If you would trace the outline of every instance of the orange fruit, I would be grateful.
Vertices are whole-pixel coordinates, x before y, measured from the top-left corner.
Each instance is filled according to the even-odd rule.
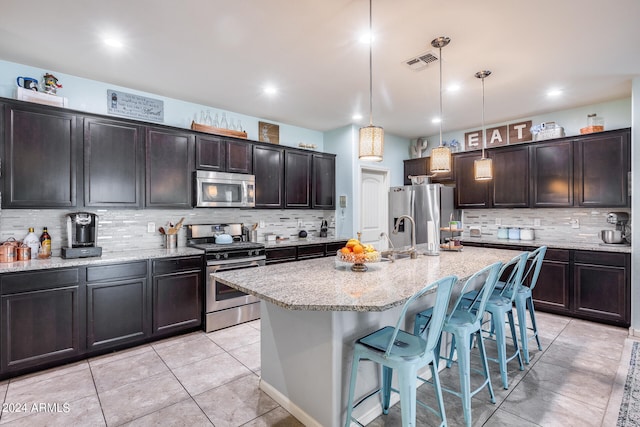
[[[352,247],[352,251],[357,254],[361,254],[364,253],[364,248],[362,245],[358,244],[357,244]]]
[[[351,248],[355,246],[355,245],[359,245],[361,243],[356,239],[349,239],[345,246],[348,248]]]
[[[344,247],[340,249],[341,253],[347,255],[351,253],[352,252],[350,248],[346,247]]]

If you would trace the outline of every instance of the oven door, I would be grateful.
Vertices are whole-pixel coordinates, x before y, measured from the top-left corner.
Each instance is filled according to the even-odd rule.
[[[254,303],[260,301],[256,297],[246,294],[217,281],[213,278],[212,274],[218,272],[234,270],[244,268],[253,268],[265,265],[264,257],[257,257],[256,259],[252,259],[233,261],[215,261],[208,263],[206,271],[207,275],[206,282],[206,311],[207,313]]]

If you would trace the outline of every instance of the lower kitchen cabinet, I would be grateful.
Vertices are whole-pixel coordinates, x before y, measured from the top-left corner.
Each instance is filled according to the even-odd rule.
[[[268,248],[265,250],[266,262],[265,260],[266,265],[280,263],[295,261],[297,260],[297,251],[295,246],[288,246],[290,247],[274,248]]]
[[[204,264],[202,256],[192,256],[157,260],[153,261],[152,296],[152,335],[162,335],[194,328],[202,325],[203,309],[203,282],[202,273]]]
[[[279,263],[289,262],[322,257],[327,256],[335,256],[337,251],[346,245],[347,240],[324,243],[310,243],[294,246],[289,246],[274,248],[267,248],[265,252],[267,265]]]
[[[562,314],[571,314],[571,303],[570,280],[571,276],[570,265],[570,251],[565,249],[547,249],[536,285],[533,290],[533,298],[536,309]]]
[[[135,344],[143,341],[150,333],[150,324],[148,312],[147,260],[111,265],[91,266],[87,267],[87,348],[89,352],[114,348],[127,344]]]
[[[297,251],[297,259],[300,260],[318,258],[325,256],[326,244],[323,243],[319,244],[314,244],[304,245],[298,246]]]
[[[84,353],[84,337],[85,331],[84,312],[84,287],[80,283],[80,268],[69,268],[7,274],[0,276],[1,323],[0,340],[1,345],[0,362],[0,369],[3,374],[20,372],[37,367],[45,367],[78,357]]]

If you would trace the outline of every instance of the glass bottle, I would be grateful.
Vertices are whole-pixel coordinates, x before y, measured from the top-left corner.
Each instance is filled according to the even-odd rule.
[[[204,124],[206,120],[204,111],[202,110],[200,114],[200,119],[198,123],[200,124]]]
[[[48,232],[48,231],[47,227],[43,227],[43,232],[41,236],[40,237],[40,257],[45,258],[49,258],[51,255],[51,238]]]
[[[222,113],[221,123],[220,124],[220,128],[227,129],[228,129],[228,123],[226,117],[226,113]]]
[[[210,111],[207,111],[207,113],[205,119],[205,123],[203,123],[207,126],[212,126],[212,120],[211,116]]]
[[[241,132],[243,131],[242,126],[241,120],[239,119],[238,118],[237,125],[237,130]]]
[[[212,126],[218,128],[220,127],[220,122],[218,113],[216,113],[213,121]]]
[[[235,131],[236,130],[236,126],[235,119],[231,118],[230,121],[230,128],[228,129],[233,130]]]
[[[34,231],[34,227],[29,227],[27,236],[23,240],[23,244],[27,245],[30,249],[31,259],[35,259],[38,255],[38,251],[40,247],[40,240]]]

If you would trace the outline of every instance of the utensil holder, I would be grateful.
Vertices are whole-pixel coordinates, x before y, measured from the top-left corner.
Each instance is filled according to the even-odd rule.
[[[173,249],[177,248],[177,234],[166,234],[165,237],[165,248],[168,249]]]

